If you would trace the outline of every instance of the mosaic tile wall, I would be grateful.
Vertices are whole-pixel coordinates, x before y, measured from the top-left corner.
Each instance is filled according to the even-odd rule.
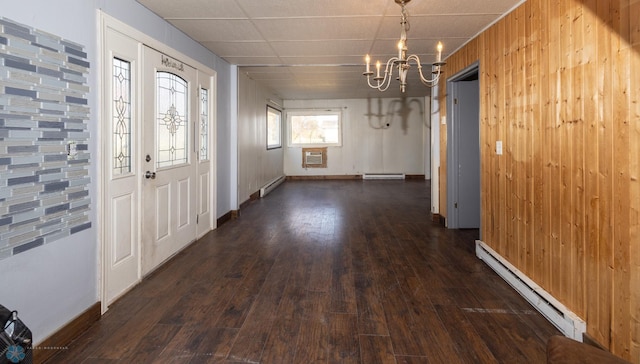
[[[90,64],[83,46],[58,37],[0,17],[0,260],[92,227],[89,218],[90,201],[88,187],[90,180],[88,170],[90,160],[87,145],[89,139],[88,124],[90,110],[88,104],[89,89],[87,80]]]

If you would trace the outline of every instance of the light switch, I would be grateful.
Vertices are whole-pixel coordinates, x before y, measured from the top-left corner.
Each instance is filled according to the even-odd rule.
[[[75,158],[77,154],[77,146],[75,141],[69,141],[67,144],[67,151],[68,159],[75,159]]]
[[[502,141],[496,141],[496,153],[497,155],[501,155],[503,154]]]

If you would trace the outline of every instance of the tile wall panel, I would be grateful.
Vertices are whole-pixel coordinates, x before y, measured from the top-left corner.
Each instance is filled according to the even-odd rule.
[[[90,228],[89,211],[91,204],[88,188],[90,181],[88,169],[90,163],[88,122],[90,114],[88,77],[90,66],[87,53],[82,45],[4,18],[0,17],[0,260]],[[76,155],[68,155],[69,145],[75,146]]]

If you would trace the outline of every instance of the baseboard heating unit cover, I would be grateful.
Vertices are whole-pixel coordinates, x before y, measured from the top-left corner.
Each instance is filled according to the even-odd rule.
[[[517,291],[544,316],[566,336],[575,340],[582,342],[584,334],[586,330],[586,322],[583,320],[557,300],[488,246],[483,241],[476,240],[476,255],[488,265],[509,284]]]
[[[405,174],[403,173],[364,173],[362,178],[365,180],[368,179],[405,179]]]
[[[276,188],[283,182],[285,181],[285,176],[280,176],[264,185],[259,191],[259,197],[263,197]]]

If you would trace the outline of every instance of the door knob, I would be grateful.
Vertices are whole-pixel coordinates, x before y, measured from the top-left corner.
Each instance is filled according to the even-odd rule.
[[[154,179],[156,178],[156,174],[155,172],[147,171],[146,170],[145,177],[147,179]]]

